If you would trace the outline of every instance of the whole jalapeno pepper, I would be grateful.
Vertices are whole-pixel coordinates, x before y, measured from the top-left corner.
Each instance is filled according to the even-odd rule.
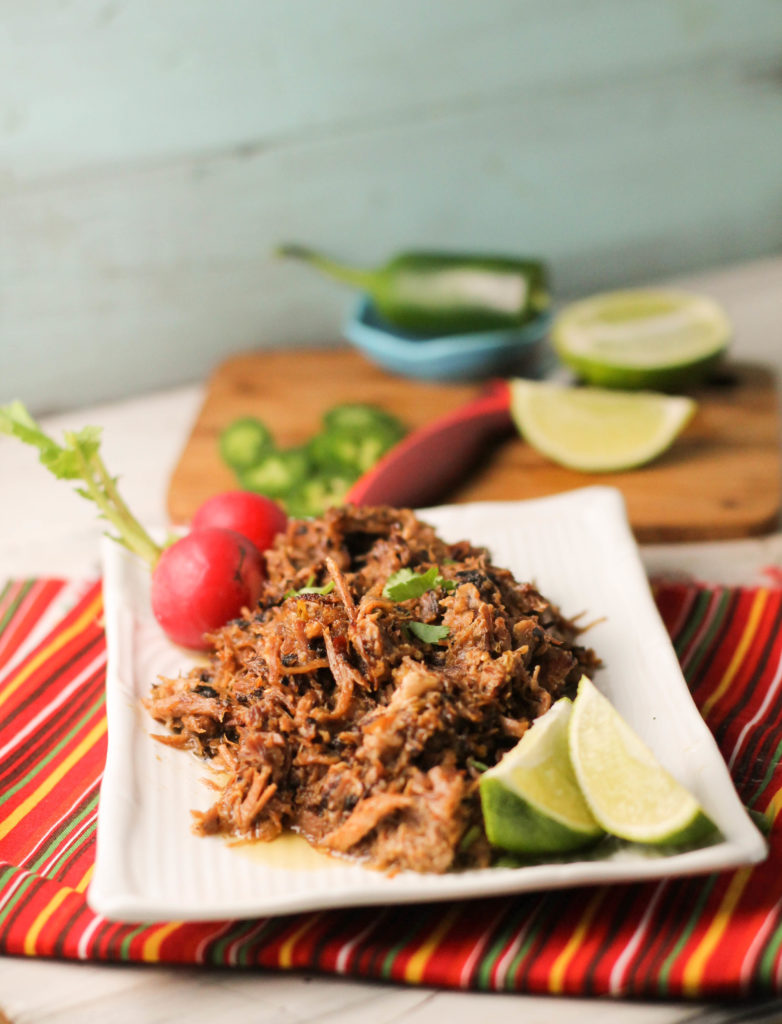
[[[545,311],[550,305],[547,269],[542,261],[535,259],[518,259],[500,256],[421,251],[403,252],[377,268],[367,269],[345,265],[309,248],[297,245],[286,245],[277,250],[279,255],[304,261],[338,281],[364,290],[370,297],[377,313],[393,327],[421,336],[465,333],[519,326]]]

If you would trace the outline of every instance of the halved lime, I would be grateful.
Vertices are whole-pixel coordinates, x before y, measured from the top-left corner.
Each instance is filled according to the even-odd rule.
[[[714,826],[694,796],[661,765],[649,749],[587,677],[583,676],[579,684],[568,729],[570,760],[581,791],[595,818],[607,832],[629,841],[657,846],[691,844],[714,832]]]
[[[701,381],[725,351],[732,333],[731,325],[724,311],[710,298],[685,292],[661,289],[644,289],[602,293],[567,306],[555,319],[552,329],[552,342],[560,359],[588,383],[607,387],[667,389],[691,386]]]
[[[691,418],[697,405],[688,397],[671,396],[650,392],[625,392],[589,387],[573,387],[552,383],[515,379],[510,382],[512,417],[521,434],[531,445],[554,461],[567,467],[587,472],[612,472],[643,465],[663,453]]]
[[[580,792],[568,755],[568,725],[573,705],[569,699],[562,698],[532,724],[517,745],[504,756],[499,763],[482,775],[479,783],[485,830],[491,845],[524,855],[564,852],[594,843],[603,834]]]

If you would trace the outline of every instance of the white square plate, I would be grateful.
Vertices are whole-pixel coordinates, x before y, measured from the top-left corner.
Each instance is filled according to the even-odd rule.
[[[594,487],[534,501],[447,506],[420,512],[449,542],[465,538],[488,547],[495,564],[510,568],[519,580],[530,580],[569,616],[585,611],[587,619],[602,619],[589,633],[589,641],[606,664],[594,681],[673,774],[696,795],[725,838],[710,846],[665,857],[627,846],[609,856],[438,875],[403,872],[393,877],[314,854],[300,855],[295,846],[264,844],[261,860],[217,837],[201,838],[191,832],[191,809],[207,809],[214,794],[202,783],[209,770],[193,756],[157,743],[149,734],[160,730],[140,704],[159,674],[172,676],[189,667],[187,655],[166,641],[149,611],[147,569],[109,540],[104,545],[104,594],[109,666],[107,676],[108,756],[100,797],[96,868],[88,896],[92,909],[113,920],[134,921],[240,918],[343,906],[444,900],[711,871],[762,860],[766,845],[740,803],[720,753],[691,698],[666,631],[654,603],[618,491]]]

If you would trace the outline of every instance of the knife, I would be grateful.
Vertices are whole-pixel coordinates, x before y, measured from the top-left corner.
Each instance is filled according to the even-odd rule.
[[[345,501],[357,505],[386,505],[415,508],[436,502],[441,495],[464,478],[488,443],[501,437],[514,429],[510,411],[510,390],[506,381],[494,380],[478,397],[407,435],[355,483],[348,492]]]

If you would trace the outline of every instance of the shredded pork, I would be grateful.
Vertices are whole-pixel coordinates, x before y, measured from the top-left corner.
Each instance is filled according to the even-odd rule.
[[[487,551],[465,542],[446,544],[409,510],[345,507],[314,520],[294,520],[266,556],[268,579],[257,607],[214,634],[211,664],[175,679],[160,679],[147,702],[150,713],[170,730],[162,740],[208,758],[215,770],[216,801],[207,813],[195,815],[197,831],[269,841],[288,828],[299,832],[316,847],[388,871],[440,872],[490,863],[491,854],[481,823],[477,781],[482,767],[493,765],[516,743],[530,723],[563,694],[572,694],[581,674],[598,664],[594,652],[576,643],[578,630],[533,587],[492,564]],[[436,566],[441,581],[419,597],[396,601],[382,594],[388,579],[404,567],[421,573]],[[436,641],[420,639],[409,623],[440,627]],[[293,593],[309,587],[328,591]]]

